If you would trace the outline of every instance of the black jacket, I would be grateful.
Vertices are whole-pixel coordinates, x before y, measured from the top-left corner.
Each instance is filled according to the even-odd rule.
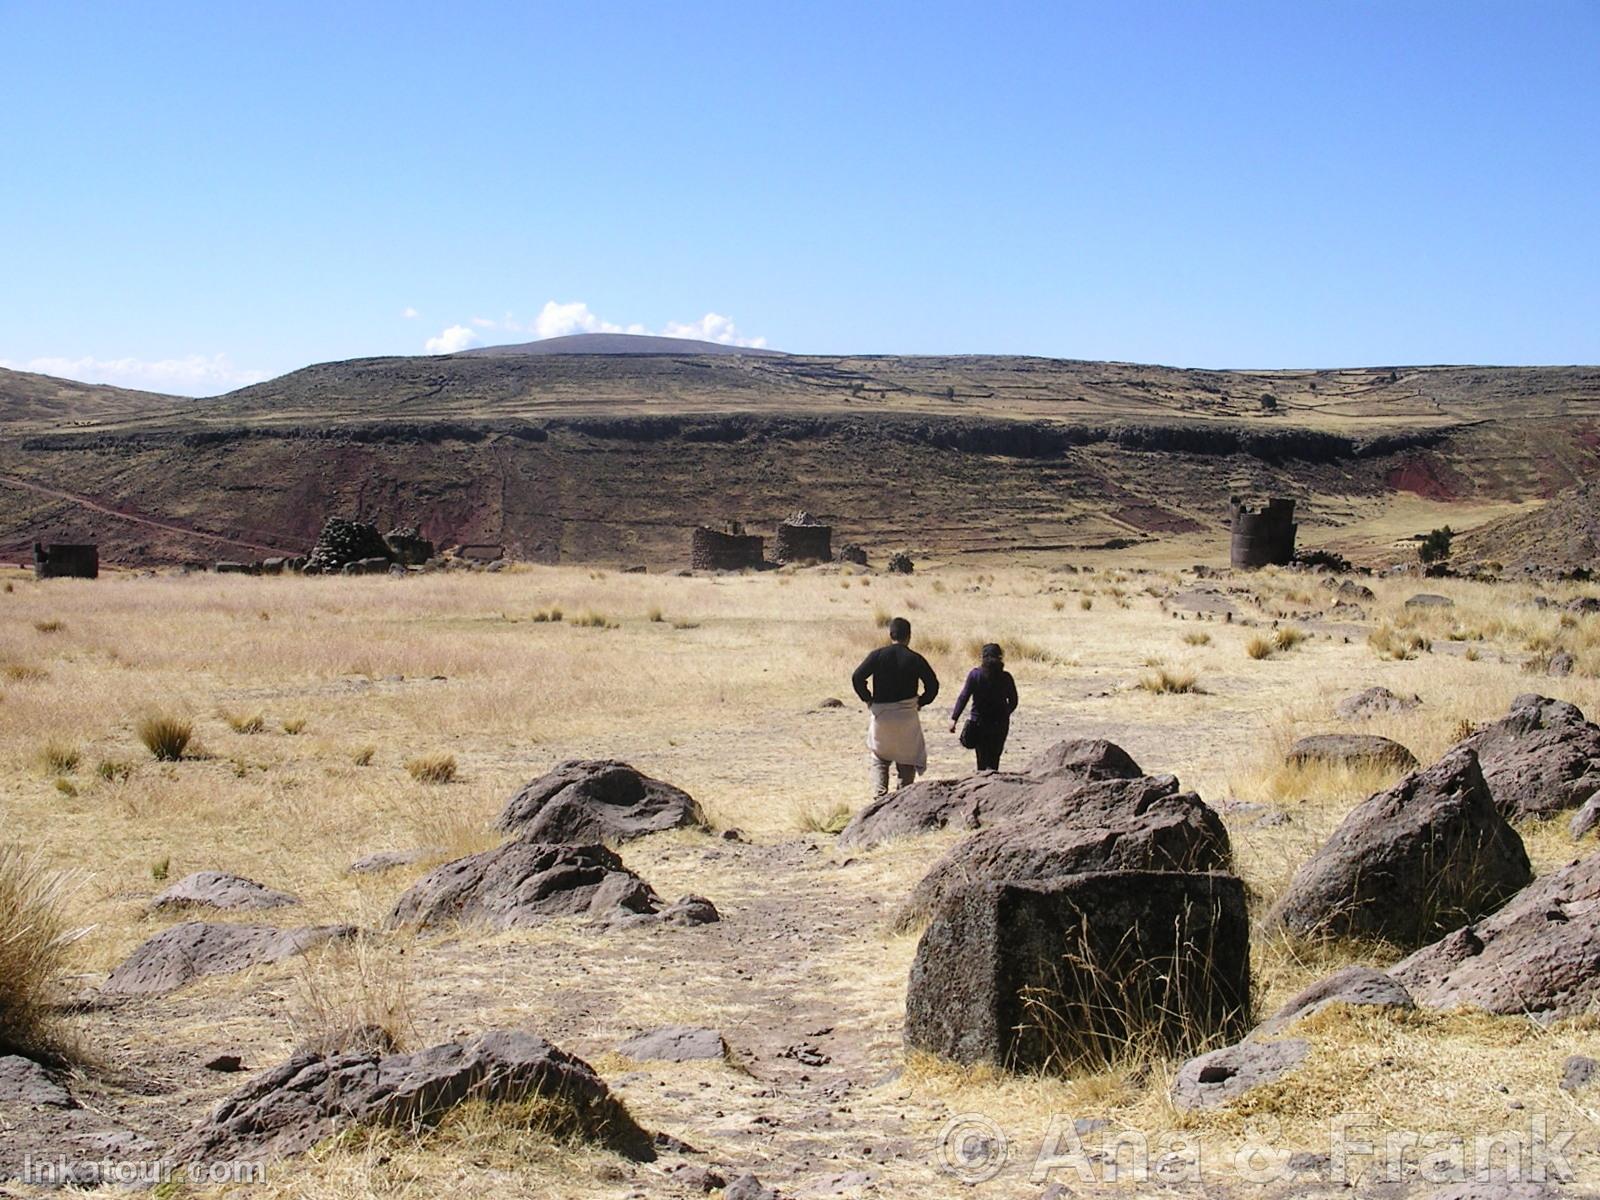
[[[852,684],[857,695],[865,703],[889,703],[917,698],[919,708],[929,705],[939,693],[939,681],[931,666],[923,656],[900,643],[892,643],[869,653],[852,675]],[[918,691],[919,683],[923,689],[919,697]]]

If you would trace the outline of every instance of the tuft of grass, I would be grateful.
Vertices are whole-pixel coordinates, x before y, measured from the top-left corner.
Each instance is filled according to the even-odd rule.
[[[291,1004],[289,1022],[298,1050],[329,1054],[353,1050],[387,1053],[407,1048],[415,1033],[410,1000],[411,985],[405,948],[386,947],[363,938],[330,946],[320,954],[301,960],[296,1000]]]
[[[285,719],[282,723],[282,730],[286,735],[295,736],[303,732],[307,725],[307,720],[302,717]]]
[[[1431,642],[1427,637],[1413,630],[1401,630],[1385,622],[1368,635],[1368,644],[1380,659],[1405,661],[1410,660],[1431,649]]]
[[[797,814],[796,821],[797,828],[803,832],[834,834],[841,832],[849,823],[853,815],[853,809],[847,804],[839,803],[823,809],[814,805],[807,805],[800,808]]]
[[[1251,637],[1245,644],[1245,651],[1248,657],[1254,660],[1263,660],[1272,656],[1276,649],[1275,640],[1265,635],[1258,634]]]
[[[562,610],[558,607],[553,607],[546,609],[540,610],[532,614],[530,620],[535,623],[558,623],[562,622],[564,615]]]
[[[405,767],[413,779],[420,783],[439,785],[449,783],[457,776],[457,760],[453,754],[439,752],[413,757],[406,762]]]
[[[363,746],[356,750],[352,757],[353,765],[364,767],[372,764],[376,751],[376,746],[369,744]]]
[[[64,796],[70,798],[75,797],[79,794],[78,789],[72,781],[62,776],[58,776],[55,780],[54,785],[56,790]]]
[[[5,677],[8,681],[21,683],[26,682],[36,682],[47,678],[48,673],[45,669],[25,664],[7,664],[3,672]]]
[[[125,780],[130,777],[133,771],[133,765],[129,762],[122,760],[101,760],[96,767],[96,773],[100,779],[106,782],[116,782]]]
[[[648,610],[647,619],[652,623],[664,623],[665,617],[661,606],[653,606]]]
[[[181,759],[193,736],[193,727],[190,721],[174,716],[159,714],[151,714],[140,720],[136,729],[137,736],[141,742],[158,761],[174,762]]]
[[[170,856],[164,856],[151,864],[151,877],[154,882],[164,882],[169,878],[171,862]]]
[[[605,630],[613,630],[620,627],[619,623],[601,613],[591,610],[587,610],[580,614],[567,618],[567,624],[581,628],[593,628]]]
[[[51,634],[61,632],[65,629],[65,623],[59,620],[52,619],[43,621],[35,622],[34,627],[36,631],[42,634]]]
[[[39,752],[40,764],[47,773],[58,775],[70,773],[78,767],[81,761],[81,756],[77,747],[72,744],[52,739],[45,744]]]
[[[1153,694],[1186,694],[1199,692],[1197,672],[1187,669],[1171,669],[1163,667],[1140,676],[1137,687]]]
[[[1273,638],[1273,644],[1278,651],[1288,652],[1307,639],[1308,635],[1300,629],[1290,626],[1285,626],[1276,631]]]
[[[1191,631],[1184,634],[1182,638],[1185,644],[1196,647],[1211,645],[1212,637],[1207,631]]]
[[[235,733],[244,734],[254,734],[262,732],[265,727],[265,718],[261,713],[249,714],[242,714],[230,713],[224,715],[224,720]]]
[[[700,627],[699,622],[683,620],[675,620],[671,622],[671,627],[675,630],[692,630]]]
[[[1093,599],[1086,595],[1079,598],[1078,605],[1079,609],[1086,612],[1092,610],[1093,606]]]
[[[72,940],[66,921],[66,908],[70,887],[69,878],[48,869],[42,857],[10,844],[0,846],[0,1053],[17,1053],[38,1057],[57,1057],[62,1048],[51,992],[65,964],[66,952]]]

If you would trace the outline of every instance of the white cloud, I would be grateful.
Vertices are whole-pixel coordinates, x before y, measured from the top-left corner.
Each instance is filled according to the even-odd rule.
[[[539,339],[587,333],[623,333],[642,334],[647,332],[644,326],[637,324],[624,326],[603,320],[589,309],[586,303],[580,301],[561,303],[552,300],[547,302],[527,329]]]
[[[261,381],[270,377],[266,371],[236,367],[224,353],[208,357],[200,355],[158,360],[144,360],[132,358],[104,359],[92,357],[38,357],[24,361],[0,360],[0,367],[50,375],[82,382],[193,396],[210,396]]]
[[[751,348],[765,348],[767,339],[761,337],[745,338],[740,335],[732,319],[710,311],[697,321],[691,323],[669,322],[662,332],[664,336],[694,339]]]
[[[425,351],[430,354],[453,354],[466,349],[478,341],[478,335],[470,328],[464,325],[454,325],[449,327],[436,337],[428,338],[425,343]]]
[[[403,309],[401,315],[403,319],[415,319],[419,318],[421,314],[415,307],[408,306]]]

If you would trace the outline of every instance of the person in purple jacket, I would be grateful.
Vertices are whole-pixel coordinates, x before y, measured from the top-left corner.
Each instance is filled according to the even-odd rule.
[[[969,672],[951,715],[951,732],[955,732],[964,710],[970,701],[972,711],[961,737],[962,745],[975,751],[977,771],[998,770],[1009,731],[1010,716],[1018,706],[1018,695],[1013,677],[1004,667],[1003,651],[999,644],[989,643],[982,647],[980,665]]]

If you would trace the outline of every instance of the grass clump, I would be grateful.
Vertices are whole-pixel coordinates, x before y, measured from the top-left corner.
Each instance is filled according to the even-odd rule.
[[[50,634],[60,632],[65,629],[65,625],[63,621],[53,619],[44,621],[35,622],[34,627],[36,631],[42,634]]]
[[[1272,656],[1277,647],[1274,639],[1264,635],[1258,634],[1251,637],[1245,644],[1245,651],[1248,657],[1254,660],[1263,660]]]
[[[1285,626],[1276,631],[1273,637],[1274,647],[1281,652],[1290,651],[1307,639],[1308,635],[1300,629],[1290,626]]]
[[[842,831],[849,823],[853,815],[853,809],[847,804],[839,803],[826,808],[809,805],[800,808],[797,817],[797,825],[801,832],[836,834]]]
[[[282,721],[282,730],[286,735],[295,736],[303,732],[307,724],[307,720],[301,716]]]
[[[651,623],[663,623],[666,619],[663,611],[660,606],[653,606],[648,610],[647,617]]]
[[[129,762],[122,760],[101,760],[96,767],[96,774],[104,782],[117,782],[125,780],[130,777],[133,771],[133,765]]]
[[[559,623],[563,621],[564,615],[562,610],[558,607],[553,607],[534,612],[529,619],[535,623]]]
[[[42,859],[14,845],[0,846],[0,1053],[19,1053],[32,1056],[56,1057],[61,1049],[50,992],[65,963],[66,950],[73,938],[66,924],[67,878],[47,869]]]
[[[45,669],[25,664],[7,664],[2,672],[8,681],[20,683],[40,681],[48,677],[48,673]]]
[[[368,766],[372,763],[376,753],[376,746],[369,744],[357,749],[352,757],[353,764],[360,767]]]
[[[1210,645],[1212,640],[1210,633],[1203,631],[1191,631],[1184,634],[1182,638],[1184,643],[1191,646],[1198,647]]]
[[[1384,623],[1370,633],[1367,640],[1369,646],[1380,659],[1405,661],[1410,660],[1431,649],[1431,643],[1428,638],[1413,630],[1401,630]]]
[[[192,723],[185,719],[165,714],[151,714],[140,721],[135,732],[139,740],[158,761],[175,762],[181,759],[193,736]]]
[[[605,615],[592,610],[587,610],[582,613],[567,619],[567,623],[572,626],[582,628],[593,628],[605,630],[612,630],[620,627],[619,623],[613,620]]]
[[[69,773],[77,768],[81,760],[81,756],[77,747],[69,743],[51,740],[40,749],[39,756],[41,765],[48,774],[61,775]]]
[[[1142,690],[1155,694],[1187,694],[1199,692],[1198,677],[1196,671],[1185,669],[1172,669],[1163,667],[1140,676],[1137,686]]]
[[[235,733],[248,735],[262,732],[265,727],[265,717],[259,713],[253,714],[225,714],[224,720]]]
[[[408,760],[404,766],[413,779],[420,783],[439,785],[449,783],[455,779],[457,772],[457,761],[454,755],[442,752],[416,756]]]

